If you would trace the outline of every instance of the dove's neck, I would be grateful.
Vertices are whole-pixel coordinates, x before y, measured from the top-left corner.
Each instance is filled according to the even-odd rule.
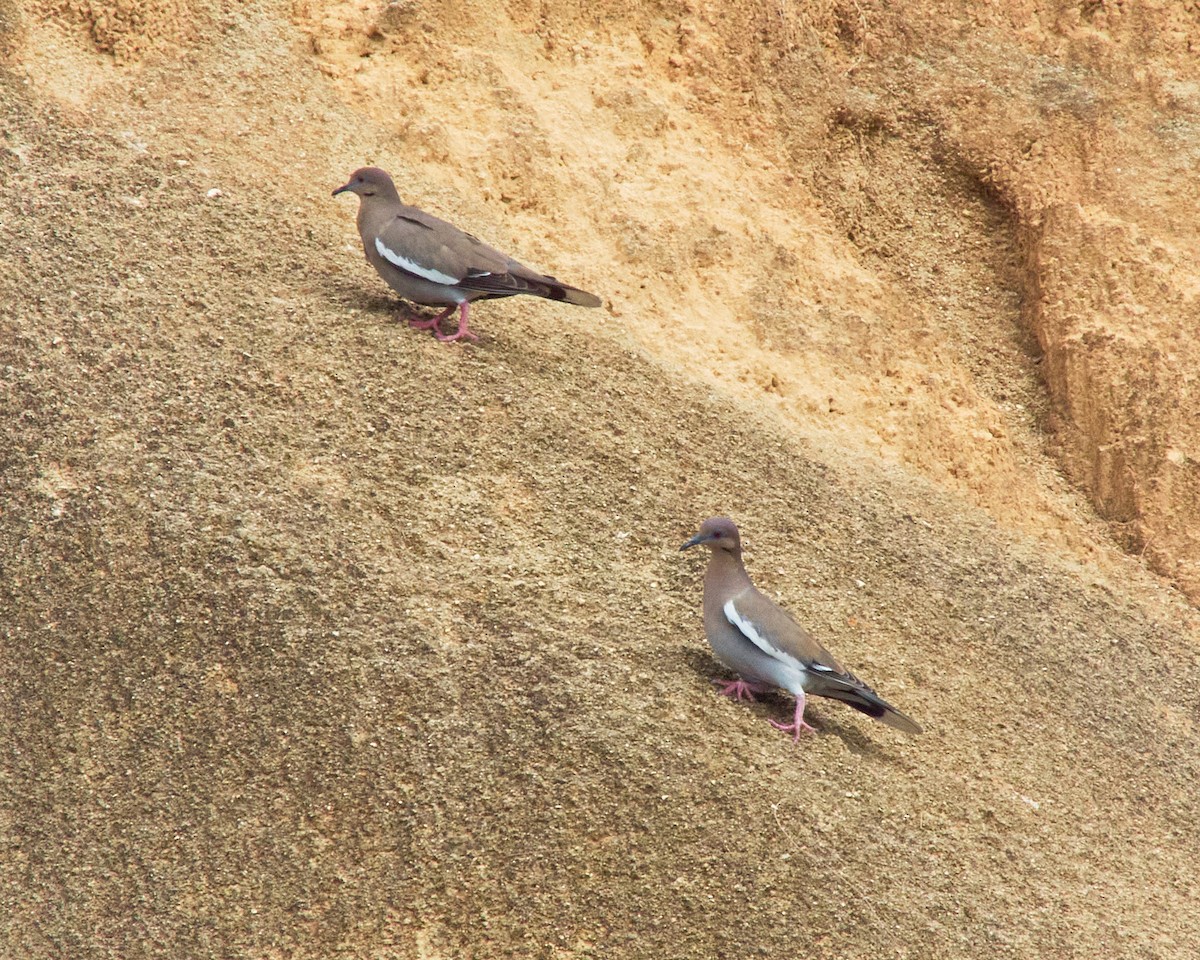
[[[740,551],[734,552],[723,550],[714,550],[705,574],[705,599],[711,598],[715,602],[719,597],[721,605],[728,598],[739,594],[752,585],[741,558]]]

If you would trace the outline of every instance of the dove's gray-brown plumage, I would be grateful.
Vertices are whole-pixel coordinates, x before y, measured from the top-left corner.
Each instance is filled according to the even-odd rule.
[[[782,688],[797,697],[793,724],[771,723],[798,739],[802,730],[812,730],[803,720],[806,694],[836,699],[899,730],[912,734],[922,733],[920,726],[889,704],[847,670],[781,607],[754,587],[743,565],[739,530],[732,520],[718,516],[704,522],[698,533],[679,548],[683,550],[702,544],[712,552],[704,579],[703,616],[706,635],[717,658],[740,676],[740,680],[722,683],[724,694],[740,699],[775,688]]]
[[[355,171],[347,183],[332,193],[354,192],[360,199],[357,222],[366,257],[389,286],[407,300],[420,304],[447,307],[435,319],[418,322],[410,321],[414,327],[432,328],[440,341],[476,337],[468,328],[469,303],[474,300],[528,294],[588,307],[600,306],[601,299],[529,268],[443,220],[401,202],[391,177],[379,168],[369,167]],[[439,324],[458,308],[460,314],[458,330],[452,335],[442,335]]]

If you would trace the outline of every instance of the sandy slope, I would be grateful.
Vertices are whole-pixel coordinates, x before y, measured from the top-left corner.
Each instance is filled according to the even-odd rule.
[[[0,4],[7,67],[0,74],[0,343],[2,824],[2,954],[17,956],[1191,956],[1197,929],[1197,614],[1146,561],[1190,587],[1189,360],[1191,196],[1172,172],[1191,147],[1185,70],[1172,16],[1029,12],[1014,2],[973,21],[951,3],[902,24],[871,4],[512,4],[504,10],[464,3],[54,3]],[[929,733],[909,740],[833,704],[813,708],[823,733],[795,749],[765,724],[788,704],[733,705],[713,696],[698,615],[699,561],[675,547],[714,511],[739,518],[756,578]],[[446,348],[391,321],[392,302],[355,250],[351,203],[327,193],[366,161],[392,168],[413,200],[607,300],[603,312],[519,300],[479,306],[480,347]],[[1134,51],[1148,32],[1171,39],[1129,87]],[[1107,519],[1058,472],[1061,461]],[[1121,179],[1114,156],[1141,158]]]

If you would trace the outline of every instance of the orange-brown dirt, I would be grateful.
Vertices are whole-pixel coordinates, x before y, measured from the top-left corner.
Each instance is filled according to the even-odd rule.
[[[16,957],[1192,957],[1200,934],[1200,656],[1200,408],[1197,298],[1200,11],[1194,3],[916,1],[481,3],[464,0],[0,0],[0,955]],[[699,615],[701,560],[675,548],[715,511],[741,522],[751,572],[849,665],[928,730],[909,739],[833,703],[810,708],[821,732],[794,747],[764,721],[789,713],[786,697],[741,706],[716,697]],[[361,257],[350,200],[328,194],[365,162],[389,168],[408,200],[605,299],[595,312],[524,298],[477,305],[478,346],[443,345],[393,319],[397,303]]]

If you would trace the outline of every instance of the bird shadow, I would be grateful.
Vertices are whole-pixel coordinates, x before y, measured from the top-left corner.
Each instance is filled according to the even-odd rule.
[[[324,284],[328,302],[349,310],[357,310],[370,314],[375,314],[395,320],[398,316],[415,313],[415,309],[405,301],[387,294],[369,291],[361,286],[340,281],[329,277]]]
[[[377,318],[384,325],[408,329],[410,320],[431,320],[442,311],[437,308],[423,308],[400,298],[383,293],[372,292],[356,285],[333,278],[326,278],[323,284],[327,301],[347,311],[358,311],[367,315],[370,322]],[[475,341],[460,341],[478,347],[491,340],[487,335],[476,332],[479,339]],[[412,333],[433,336],[432,331],[415,329]],[[452,331],[455,320],[451,319],[448,323]]]
[[[893,752],[862,733],[860,729],[826,717],[825,702],[814,698],[809,698],[804,719],[817,729],[817,735],[833,735],[838,737],[853,754],[893,762],[899,761]],[[755,702],[739,702],[738,706],[749,709],[764,719],[790,721],[794,710],[792,698],[781,690],[758,695]],[[717,694],[712,680],[733,679],[728,670],[703,650],[689,649],[682,654],[692,671],[703,680],[704,685],[717,699],[727,699]],[[800,746],[812,735],[801,736]]]

